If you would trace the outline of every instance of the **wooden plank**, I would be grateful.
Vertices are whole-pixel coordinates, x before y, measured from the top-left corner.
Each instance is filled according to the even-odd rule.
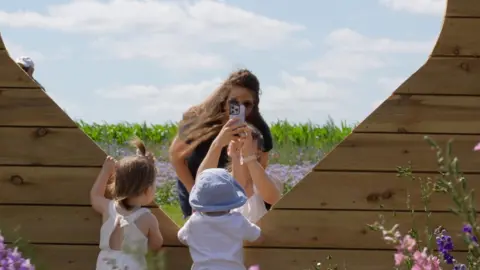
[[[447,7],[446,16],[467,17],[480,17],[480,4],[478,1],[474,0],[447,0]]]
[[[265,247],[314,248],[344,248],[385,249],[389,247],[384,244],[378,232],[372,232],[367,229],[366,225],[378,220],[378,215],[382,212],[372,211],[321,211],[293,210],[271,210],[260,222],[267,239],[261,246]],[[17,228],[17,234],[29,241],[36,244],[97,244],[101,222],[100,217],[89,207],[39,206],[0,206],[0,215],[2,219],[2,227],[9,228]],[[162,211],[155,211],[167,246],[180,246],[177,237],[178,228]],[[461,231],[461,221],[452,214],[437,212],[432,215],[431,223],[433,227],[441,225],[450,231],[453,236]],[[399,223],[405,232],[412,227],[412,218],[410,213],[404,212],[395,215],[385,214],[389,223]],[[420,213],[415,221],[416,227],[422,229],[425,223],[425,215]],[[15,241],[8,236],[6,236],[7,241]],[[458,247],[466,248],[458,243]]]
[[[3,50],[7,49],[6,48],[2,38],[1,33],[0,34],[0,51]]]
[[[431,133],[470,134],[480,134],[480,97],[452,96],[407,95],[393,95],[384,102],[357,127],[355,128],[355,132],[388,132],[411,133]]]
[[[426,225],[426,213],[416,213],[414,220],[410,212],[392,213],[373,211],[352,211],[290,210],[277,210],[273,209],[259,221],[266,240],[260,245],[255,246],[282,248],[327,248],[350,249],[389,249],[394,248],[385,243],[380,232],[371,231],[366,225],[379,221],[379,214],[383,214],[389,227],[399,223],[402,234],[407,232],[414,226],[424,236],[423,232]],[[429,220],[432,230],[441,225],[451,234],[454,239],[456,250],[466,251],[467,247],[459,236],[462,229],[462,220],[453,213],[435,212]]]
[[[417,172],[434,172],[438,171],[436,156],[436,152],[431,149],[429,143],[424,140],[424,135],[414,134],[404,134],[386,133],[382,134],[368,133],[352,133],[331,152],[323,159],[319,163],[314,170],[366,171],[396,171],[397,166],[407,166],[408,162],[412,162],[412,169]],[[460,163],[460,167],[463,172],[467,172],[476,173],[480,172],[480,155],[473,151],[473,147],[478,143],[479,137],[471,135],[433,135],[430,137],[437,141],[440,146],[444,147],[449,139],[454,138],[453,149],[453,154],[458,156]]]
[[[408,179],[399,178],[396,173],[366,172],[333,172],[315,171],[310,173],[276,204],[274,205],[274,209],[330,209],[379,210],[380,208],[386,210],[408,210],[407,203],[408,198],[412,208],[418,210],[423,210],[424,206],[421,200],[421,192],[420,185],[418,181],[413,182]],[[449,196],[442,194],[433,194],[430,206],[431,211],[448,211],[453,204]],[[474,175],[467,175],[469,187],[475,190],[480,190],[480,174]],[[429,177],[434,180],[437,174],[419,174],[415,176],[426,181]],[[480,210],[480,201],[476,201],[476,208]],[[407,198],[407,192],[411,197]]]
[[[28,204],[51,205],[67,205],[90,206],[89,191],[101,168],[77,167],[40,167],[18,166],[0,166],[0,204]],[[148,207],[155,208],[159,207],[153,203]]]
[[[319,261],[323,263],[323,269],[326,269],[328,263],[339,265],[341,270],[345,264],[347,269],[364,270],[383,270],[392,268],[393,264],[393,251],[345,250],[313,250],[291,249],[273,249],[257,248],[253,249],[247,248],[245,251],[245,263],[247,267],[253,265],[258,264],[262,270],[291,270],[312,269]],[[47,245],[34,246],[37,259],[49,268],[37,270],[60,269],[79,270],[94,269],[99,249],[95,246],[69,246]],[[187,248],[175,247],[166,247],[164,250],[166,260],[164,269],[187,270],[191,270],[191,259]],[[465,261],[465,253],[453,253],[454,256],[461,261]],[[330,260],[326,259],[329,255],[332,259]]]
[[[35,268],[41,270],[59,269],[78,270],[95,269],[96,262],[99,251],[98,246],[78,245],[32,245],[33,257],[32,261],[41,268]],[[162,251],[164,256],[166,269],[182,269],[189,270],[191,267],[191,260],[187,248],[181,247],[164,247]]]
[[[471,56],[476,57],[480,56],[480,39],[476,34],[480,26],[480,18],[446,18],[443,24],[442,30],[432,53],[432,56]]]
[[[20,128],[0,127],[0,164],[5,165],[50,165],[73,166],[101,166],[105,158],[105,153],[86,135],[79,128]]]
[[[2,228],[18,229],[17,234],[23,238],[33,243],[62,244],[97,244],[99,240],[99,235],[101,223],[101,216],[96,213],[91,207],[67,206],[38,206],[14,205],[0,206],[0,215],[2,218]],[[177,237],[178,226],[164,213],[159,209],[151,209],[159,221],[160,227],[165,240],[165,245],[176,246],[180,246]],[[16,239],[9,239],[8,234],[5,241],[13,241]]]
[[[6,50],[0,50],[0,87],[16,87],[35,88],[39,88],[38,84],[36,83],[11,59]]]
[[[40,88],[34,89],[0,88],[0,116],[0,126],[31,126],[68,127],[75,127],[77,126],[65,112]]]
[[[89,195],[90,189],[101,168],[50,167],[36,167],[14,166],[0,166],[0,204],[44,204],[83,205],[90,206]]]
[[[430,59],[395,91],[395,94],[426,94],[449,95],[467,95],[480,96],[480,59],[470,58],[437,58],[435,57]]]

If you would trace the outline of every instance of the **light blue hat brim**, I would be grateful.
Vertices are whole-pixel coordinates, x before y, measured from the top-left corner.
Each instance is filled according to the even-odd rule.
[[[214,212],[227,211],[243,206],[247,201],[248,200],[243,191],[237,191],[237,197],[231,204],[213,205],[203,205],[197,204],[194,200],[190,200],[190,204],[192,208],[193,209],[200,212]]]

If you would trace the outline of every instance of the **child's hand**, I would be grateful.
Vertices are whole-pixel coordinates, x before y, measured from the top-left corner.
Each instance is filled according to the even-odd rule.
[[[237,159],[240,157],[240,153],[242,146],[242,142],[239,140],[234,140],[230,141],[227,152],[228,156],[232,158],[233,159]]]
[[[242,152],[243,157],[246,157],[254,155],[257,153],[258,148],[252,137],[252,132],[250,128],[248,128],[246,134],[245,138],[243,140],[243,145],[241,149],[241,154]]]
[[[114,170],[115,172],[116,161],[113,157],[109,156],[107,156],[102,167],[102,170],[109,175],[113,174]]]

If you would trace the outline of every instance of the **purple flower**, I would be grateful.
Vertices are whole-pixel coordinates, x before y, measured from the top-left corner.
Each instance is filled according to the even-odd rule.
[[[33,270],[36,268],[30,263],[29,259],[24,259],[16,246],[13,250],[11,248],[7,248],[4,242],[4,237],[0,234],[0,270]]]
[[[473,229],[471,225],[469,224],[465,224],[463,228],[463,232],[469,237],[469,240],[478,245],[478,241],[477,237],[473,234]]]
[[[442,255],[444,261],[448,264],[452,264],[456,263],[456,261],[452,255],[450,253],[453,249],[454,248],[451,236],[448,235],[446,230],[442,228],[435,229],[436,243],[439,251]]]
[[[467,270],[467,268],[465,264],[456,264],[453,269],[454,270]]]

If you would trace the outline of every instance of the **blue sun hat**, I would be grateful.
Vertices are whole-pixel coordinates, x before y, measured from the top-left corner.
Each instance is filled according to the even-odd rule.
[[[243,206],[247,202],[247,197],[244,190],[227,170],[219,168],[214,168],[210,169],[207,169],[201,172],[196,178],[195,183],[191,191],[189,201],[190,204],[193,209],[200,212],[215,212],[226,211]]]

